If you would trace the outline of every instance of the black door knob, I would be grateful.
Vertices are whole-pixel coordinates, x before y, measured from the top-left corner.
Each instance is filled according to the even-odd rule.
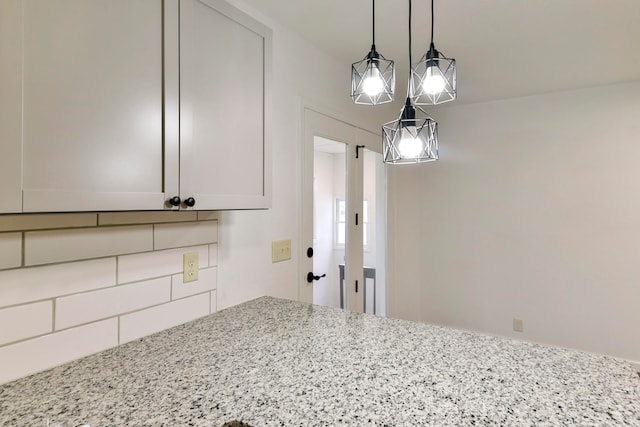
[[[184,204],[188,207],[192,207],[194,206],[196,202],[194,198],[192,197],[188,197],[188,198],[184,200]]]
[[[307,253],[307,257],[311,258],[312,257],[314,252],[312,247],[309,247],[307,250],[306,255]]]
[[[181,199],[177,196],[173,196],[175,197],[172,197],[168,200],[168,204],[172,206],[176,207],[180,205]]]
[[[307,279],[306,277],[308,283],[312,283],[315,279],[316,281],[326,276],[326,274],[322,274],[321,276],[317,276],[315,275],[311,272],[310,271],[307,275]]]

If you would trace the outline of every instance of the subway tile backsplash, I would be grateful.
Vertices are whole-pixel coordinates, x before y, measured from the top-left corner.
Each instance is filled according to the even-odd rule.
[[[85,293],[76,294],[55,299],[56,310],[54,327],[56,331],[90,322],[99,320],[169,302],[171,298],[171,280],[169,276],[131,284],[107,288]]]
[[[164,249],[205,244],[217,241],[218,232],[217,227],[217,221],[202,221],[194,223],[158,224],[154,226],[154,249]]]
[[[116,255],[124,253],[133,253],[153,250],[153,240],[152,225],[137,225],[135,226],[107,227],[96,227],[65,230],[34,231],[25,233],[24,244],[25,265],[36,265],[75,260],[85,258],[95,258]]]
[[[213,212],[127,212],[120,213],[44,214],[2,215],[0,221],[0,384],[175,326],[216,311],[216,301],[218,257],[218,214]],[[199,281],[187,283],[182,282],[183,254],[196,251],[199,256]]]
[[[0,347],[0,384],[83,357],[116,346],[118,342],[118,318],[112,318],[106,320],[50,334],[43,335],[35,338],[26,340],[10,345]]]
[[[0,233],[0,269],[7,268],[17,267],[21,265],[22,237],[21,233]]]
[[[184,323],[209,314],[210,304],[208,292],[170,302],[169,303],[121,316],[120,321],[120,342],[124,343]]]
[[[38,267],[24,268],[0,271],[0,307],[3,307],[62,296],[116,285],[116,258],[104,258],[94,260],[75,262]]]
[[[185,248],[164,250],[121,256],[118,257],[118,283],[122,284],[154,277],[166,276],[182,272],[183,268],[183,256],[185,253],[198,252],[200,268],[208,267],[208,246],[194,246]]]
[[[53,302],[49,300],[35,303],[0,309],[0,340],[0,345],[52,332],[52,324]]]

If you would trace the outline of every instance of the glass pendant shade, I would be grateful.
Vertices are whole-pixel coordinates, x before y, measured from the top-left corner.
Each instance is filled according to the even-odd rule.
[[[399,118],[382,126],[383,142],[383,162],[394,164],[404,164],[419,163],[438,160],[437,123],[421,108],[413,105],[410,97],[408,97]]]
[[[351,96],[355,104],[376,105],[393,101],[395,86],[395,69],[393,60],[387,60],[375,50],[373,45],[371,50],[363,60],[352,64],[351,83]]]
[[[415,89],[414,96],[414,103],[417,105],[434,105],[455,100],[457,95],[456,61],[446,57],[435,48],[432,42],[430,49],[411,70],[412,83]]]

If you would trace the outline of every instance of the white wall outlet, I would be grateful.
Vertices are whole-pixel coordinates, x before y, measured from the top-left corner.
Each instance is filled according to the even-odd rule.
[[[183,256],[183,283],[186,283],[198,280],[199,262],[199,255],[197,251],[193,253],[185,253]]]
[[[523,320],[521,319],[514,318],[513,321],[513,330],[517,332],[523,332]]]
[[[291,259],[291,240],[282,240],[278,241],[272,241],[272,262],[274,263],[283,261]]]

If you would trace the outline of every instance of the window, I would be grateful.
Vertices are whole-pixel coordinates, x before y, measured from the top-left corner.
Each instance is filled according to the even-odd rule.
[[[336,217],[335,240],[335,247],[344,247],[346,242],[346,201],[343,199],[336,199]]]
[[[335,237],[334,241],[336,247],[344,247],[346,242],[346,200],[338,198],[335,203],[336,209],[336,217]],[[369,229],[368,216],[368,200],[364,200],[363,203],[362,223],[363,231],[363,245],[365,249],[368,244]]]

